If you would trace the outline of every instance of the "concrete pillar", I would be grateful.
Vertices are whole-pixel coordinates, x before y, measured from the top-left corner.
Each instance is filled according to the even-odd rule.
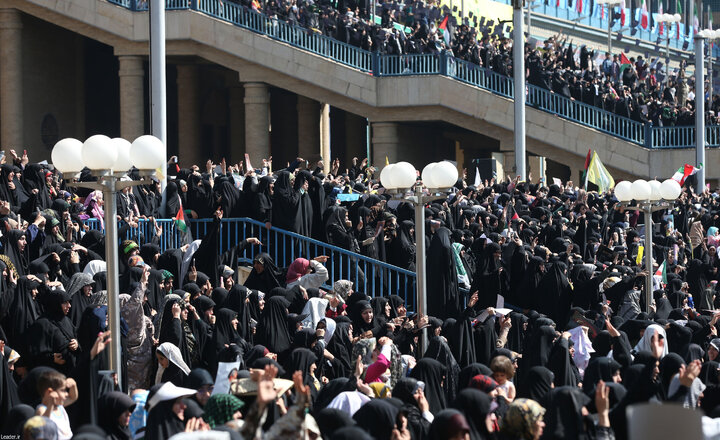
[[[528,156],[528,180],[531,173],[532,175],[532,182],[536,182],[543,176],[545,176],[546,170],[546,166],[545,162],[544,157],[538,156]]]
[[[198,66],[193,64],[177,64],[178,120],[178,153],[180,165],[189,168],[194,163],[204,170],[204,163],[210,155],[207,150],[202,149],[200,131],[200,122]]]
[[[399,131],[399,124],[392,122],[374,122],[372,125],[372,164],[377,167],[380,172],[385,165],[387,157],[389,163],[394,163],[399,161],[400,140]]]
[[[119,64],[120,108],[120,127],[121,137],[131,142],[138,137],[144,134],[145,130],[144,115],[145,111],[144,104],[144,73],[143,60],[142,56],[126,55],[118,56]]]
[[[23,123],[23,105],[22,34],[22,23],[20,11],[14,9],[0,9],[0,59],[2,63],[0,70],[0,140],[2,147],[13,148],[20,152],[24,148]]]
[[[232,163],[239,163],[244,161],[243,153],[245,150],[244,146],[245,142],[245,106],[243,100],[244,95],[242,87],[231,86],[229,89],[230,135],[230,157]]]
[[[320,104],[315,100],[299,95],[298,94],[297,99],[298,129],[298,157],[302,157],[312,163],[316,163],[319,159],[321,155],[320,142],[321,121],[320,120]]]
[[[252,164],[261,164],[262,158],[269,158],[270,154],[269,110],[269,92],[267,84],[258,82],[249,82],[244,84],[245,98],[244,96],[245,110],[245,151],[250,157]]]
[[[331,143],[330,120],[330,105],[326,103],[321,103],[320,108],[320,143],[321,155],[323,160],[324,170],[325,173],[329,173],[332,159],[331,156]]]

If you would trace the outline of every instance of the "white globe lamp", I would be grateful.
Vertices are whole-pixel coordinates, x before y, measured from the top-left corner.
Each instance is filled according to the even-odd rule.
[[[652,192],[652,188],[648,182],[642,179],[638,179],[632,183],[631,190],[632,194],[632,198],[636,200],[649,200]]]
[[[433,169],[433,175],[432,179],[437,188],[450,188],[457,182],[458,176],[457,168],[451,163],[447,161],[443,161],[438,163]]]
[[[434,176],[434,170],[438,163],[433,162],[425,166],[421,174],[422,181],[425,187],[430,188],[434,188],[438,186],[434,184],[433,178]]]
[[[156,170],[165,166],[165,147],[162,141],[156,137],[151,135],[144,135],[139,137],[131,144],[130,153],[130,158],[133,165],[139,169],[144,170]]]
[[[668,179],[662,182],[660,191],[663,199],[668,200],[673,200],[677,199],[680,195],[682,191],[680,184],[676,181],[672,179]]]
[[[125,172],[132,168],[133,164],[130,158],[130,153],[131,143],[123,138],[114,138],[110,140],[118,153],[118,156],[114,167],[114,171],[119,172]]]
[[[397,187],[394,185],[393,178],[394,175],[393,170],[395,166],[394,164],[390,164],[385,166],[382,170],[380,176],[381,185],[387,189],[394,189]]]
[[[63,173],[74,174],[80,172],[84,166],[82,154],[83,143],[76,139],[70,138],[66,138],[57,142],[54,146],[51,155],[51,159],[56,169]]]
[[[93,135],[86,140],[83,144],[82,151],[83,164],[92,170],[109,170],[113,168],[118,157],[118,153],[113,144],[110,138],[104,135]]]
[[[661,190],[661,182],[660,182],[656,180],[652,180],[648,182],[650,184],[651,190],[650,200],[655,201],[659,200],[662,198],[660,190]]]
[[[629,181],[621,181],[615,185],[614,192],[616,197],[620,202],[624,202],[632,200],[632,183]]]
[[[407,162],[398,162],[393,169],[393,183],[395,183],[397,188],[405,189],[414,186],[417,179],[417,172],[413,165]]]

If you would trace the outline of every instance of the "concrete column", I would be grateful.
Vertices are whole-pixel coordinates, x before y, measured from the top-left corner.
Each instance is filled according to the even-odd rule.
[[[144,134],[145,130],[144,115],[145,111],[144,104],[144,73],[143,60],[142,56],[124,55],[118,56],[119,64],[120,108],[120,125],[121,137],[131,142],[138,137]]]
[[[320,143],[321,120],[320,119],[320,104],[315,100],[299,95],[298,94],[297,99],[298,129],[298,156],[307,160],[311,163],[317,162],[321,154]]]
[[[400,140],[399,131],[399,124],[392,122],[374,122],[372,125],[372,164],[378,168],[378,173],[385,165],[386,156],[390,164],[399,161]]]
[[[321,103],[320,110],[320,143],[321,155],[323,159],[324,169],[324,173],[329,173],[332,159],[331,156],[331,143],[330,120],[330,106],[326,103]]]
[[[210,156],[207,151],[202,148],[200,134],[199,88],[198,79],[198,66],[191,64],[178,64],[177,69],[178,115],[178,150],[179,161],[182,167],[189,167],[196,163],[202,170],[204,161]]]
[[[244,146],[245,142],[245,106],[243,100],[244,93],[242,87],[231,86],[229,89],[230,135],[230,157],[232,163],[239,163],[244,161],[243,153],[245,150]]]
[[[267,84],[258,82],[249,82],[244,84],[245,98],[244,96],[245,110],[245,152],[250,155],[251,162],[261,164],[261,159],[270,157],[269,106],[269,92]]]
[[[23,102],[22,98],[23,92],[22,47],[22,23],[20,11],[14,9],[0,9],[0,60],[2,60],[2,68],[0,68],[0,141],[2,146],[8,148],[14,148],[19,151],[24,148],[23,123]]]

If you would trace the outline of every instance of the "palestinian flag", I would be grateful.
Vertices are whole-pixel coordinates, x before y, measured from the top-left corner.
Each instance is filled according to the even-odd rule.
[[[587,181],[586,179],[587,175],[587,171],[591,161],[592,155],[592,149],[589,149],[585,159],[584,168],[581,181],[586,182],[585,185],[585,189],[587,186]]]
[[[191,232],[188,227],[182,205],[180,207],[175,217],[175,226],[180,236],[182,244],[190,244],[193,240]]]
[[[181,205],[176,216],[175,222],[176,228],[180,231],[184,233],[187,229],[187,225],[185,219],[184,212],[182,208],[182,206]]]
[[[450,31],[448,27],[449,23],[449,15],[446,15],[438,26],[438,29],[442,31],[443,35],[443,38],[445,42],[448,47],[450,46]]]
[[[685,163],[682,167],[680,167],[672,177],[673,180],[675,180],[682,186],[687,178],[688,177],[697,173],[701,169]]]
[[[632,65],[630,61],[624,53],[620,53],[620,61],[621,65],[619,71],[620,76],[621,78],[624,71],[624,70]]]

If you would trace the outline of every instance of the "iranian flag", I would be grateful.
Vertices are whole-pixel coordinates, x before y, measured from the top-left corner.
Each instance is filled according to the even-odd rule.
[[[625,4],[625,0],[623,0],[622,4],[620,6],[621,12],[620,10],[621,16],[621,26],[625,26],[626,19]]]
[[[654,290],[666,288],[667,284],[666,261],[665,259],[652,278],[653,280],[653,288]]]
[[[641,13],[641,18],[640,23],[641,27],[645,30],[647,30],[649,25],[649,17],[647,7],[646,0],[642,0]]]
[[[583,0],[576,0],[576,10],[578,14],[581,14],[583,10]]]
[[[681,14],[682,14],[682,10],[681,1],[677,0],[676,5],[676,13]],[[678,23],[675,23],[676,27],[676,38],[680,40],[680,22],[676,22]]]
[[[672,179],[678,182],[682,186],[687,178],[688,177],[697,173],[701,169],[685,163],[682,167],[680,167],[672,177]]]

